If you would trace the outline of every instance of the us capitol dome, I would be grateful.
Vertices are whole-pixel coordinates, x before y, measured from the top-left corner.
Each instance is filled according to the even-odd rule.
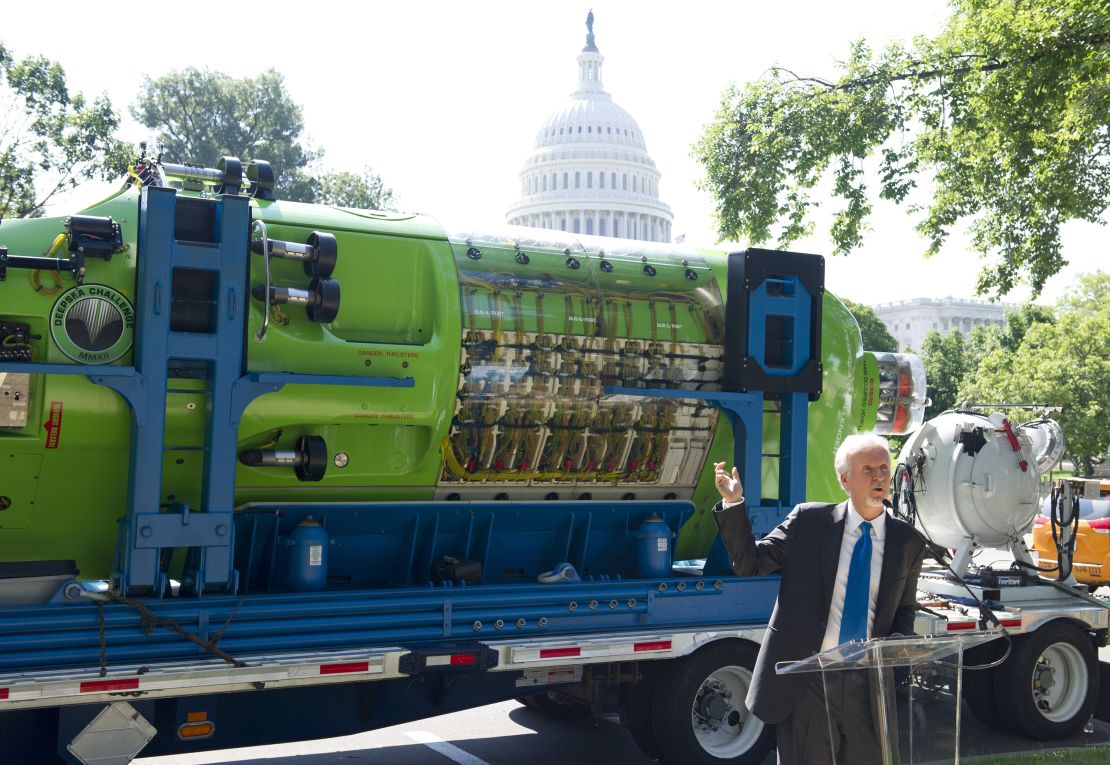
[[[595,43],[592,12],[588,15],[586,45],[577,57],[579,74],[577,89],[570,95],[570,100],[546,119],[538,131],[535,146],[520,175],[522,196],[507,212],[508,223],[585,234],[670,243],[673,217],[668,205],[659,200],[659,171],[648,153],[643,135],[633,116],[616,104],[602,86],[601,68],[604,60]]]

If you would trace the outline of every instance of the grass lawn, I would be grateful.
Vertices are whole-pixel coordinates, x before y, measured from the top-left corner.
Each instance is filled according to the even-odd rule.
[[[1100,746],[1091,748],[1044,751],[1032,753],[1011,754],[985,757],[961,758],[961,762],[967,762],[977,765],[1106,765],[1110,760],[1110,746]]]

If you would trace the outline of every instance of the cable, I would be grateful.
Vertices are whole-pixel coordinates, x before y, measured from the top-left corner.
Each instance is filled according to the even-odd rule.
[[[917,511],[915,495],[916,488],[912,468],[907,463],[899,463],[895,466],[893,477],[894,488],[892,493],[894,514],[916,528]]]
[[[1051,497],[1050,525],[1053,541],[1058,551],[1057,560],[1057,581],[1062,582],[1066,580],[1071,576],[1080,517],[1079,496],[1077,492],[1072,498],[1071,515],[1065,524],[1063,511],[1065,499],[1064,492],[1057,493],[1057,487],[1053,486]],[[1060,539],[1066,526],[1070,528],[1071,532],[1066,545],[1061,546]]]
[[[936,543],[921,530],[917,528],[917,510],[915,496],[917,489],[917,482],[914,465],[899,463],[895,467],[892,479],[894,485],[892,509],[897,517],[907,521],[914,532],[921,539],[932,558],[945,568],[948,573],[966,589],[978,609],[983,623],[993,625],[1006,640],[1006,649],[1001,658],[988,664],[964,666],[964,670],[983,670],[998,666],[1008,658],[1012,649],[1012,637],[994,614],[974,592],[963,578],[951,568],[951,557],[949,551]],[[918,475],[925,459],[919,458],[915,463]]]
[[[999,666],[1008,659],[1012,651],[1012,637],[1009,632],[1001,623],[995,615],[975,593],[961,575],[957,575],[950,565],[950,555],[947,549],[938,545],[915,527],[910,527],[918,534],[931,556],[947,570],[955,580],[959,582],[968,592],[978,610],[983,624],[992,624],[1006,641],[1006,648],[1002,656],[995,661],[979,665],[963,665],[964,670],[974,671],[990,669]]]

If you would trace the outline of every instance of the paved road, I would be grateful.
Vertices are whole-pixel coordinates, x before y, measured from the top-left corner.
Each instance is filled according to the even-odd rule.
[[[614,765],[651,765],[651,761],[638,751],[629,734],[613,719],[562,720],[549,718],[511,701],[476,709],[357,735],[310,742],[141,759],[135,765],[229,765],[233,763],[252,765],[453,765]],[[1059,748],[1060,744],[1044,745],[992,731],[967,714],[963,715],[963,755],[997,754]],[[1110,725],[1096,721],[1093,732],[1066,742],[1071,747],[1110,743]],[[773,765],[773,755],[764,765]]]
[[[606,719],[581,719],[566,721],[549,718],[512,701],[357,735],[303,743],[141,759],[135,765],[222,765],[226,763],[256,763],[260,765],[432,765],[517,765],[522,762],[531,765],[614,765],[650,765],[651,761],[640,753],[628,733],[617,722]]]

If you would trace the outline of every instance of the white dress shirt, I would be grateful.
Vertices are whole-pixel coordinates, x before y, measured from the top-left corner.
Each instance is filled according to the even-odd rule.
[[[820,650],[824,651],[835,647],[840,644],[840,632],[851,558],[856,544],[861,535],[861,525],[864,521],[849,499],[847,505],[844,529],[826,631]],[[886,513],[885,508],[883,513],[870,521],[872,528],[872,545],[870,587],[869,591],[867,625],[867,637],[871,637],[882,567],[885,543],[885,530]]]

